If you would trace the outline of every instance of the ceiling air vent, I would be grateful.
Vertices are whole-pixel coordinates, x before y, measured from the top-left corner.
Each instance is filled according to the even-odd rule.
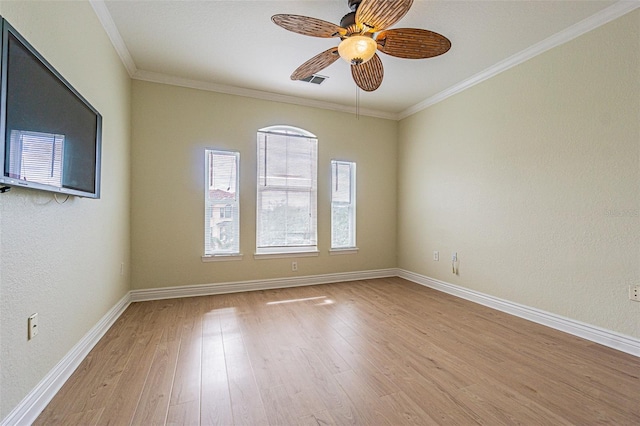
[[[323,83],[328,77],[314,74],[310,76],[302,79],[300,80],[302,81],[319,85]]]

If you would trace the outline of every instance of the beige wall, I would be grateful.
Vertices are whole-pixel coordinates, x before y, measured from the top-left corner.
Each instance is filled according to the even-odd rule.
[[[128,290],[402,267],[401,268],[635,337],[640,337],[640,304],[627,301],[627,285],[640,283],[640,10],[626,16],[397,123],[389,121],[279,103],[130,80],[88,2],[0,2],[0,11],[104,116],[101,200],[73,198],[60,206],[46,193],[17,189],[0,196],[0,382],[0,420],[4,417]],[[277,124],[295,125],[316,134],[319,140],[319,257],[296,259],[300,270],[291,273],[291,259],[255,260],[255,187],[256,129]],[[241,245],[244,261],[203,263],[204,203],[204,151],[206,147],[241,151]],[[358,162],[358,255],[330,256],[329,161],[334,158]],[[40,336],[26,341],[26,318],[36,311],[40,316]],[[449,257],[455,249],[460,257],[460,276],[451,275]],[[441,261],[431,261],[433,250],[440,250]],[[120,264],[125,263],[125,274],[120,276]]]
[[[98,200],[71,197],[65,204],[57,204],[50,193],[15,188],[0,197],[0,384],[0,419],[4,418],[68,352],[129,290],[128,276],[120,276],[120,263],[129,264],[129,191],[130,81],[120,61],[88,2],[11,2],[1,1],[0,13],[103,115],[102,199]],[[27,316],[38,312],[40,335],[27,342]]]
[[[132,109],[133,134],[132,164],[132,287],[137,289],[262,279],[391,268],[396,266],[396,149],[397,123],[393,121],[363,117],[358,120],[355,115],[216,93],[138,81],[134,81]],[[293,259],[254,259],[255,246],[256,172],[256,133],[258,129],[277,124],[291,125],[313,132],[319,139],[318,205],[318,238],[319,256]],[[204,248],[204,151],[207,147],[240,151],[240,249],[244,256],[243,261],[203,263],[201,259]],[[334,158],[357,162],[357,244],[360,250],[356,255],[329,256],[330,242],[330,160]],[[291,272],[291,260],[298,261],[298,273]]]
[[[640,283],[640,10],[630,14],[552,50],[404,120],[399,125],[399,184],[398,229],[399,267],[420,274],[638,338],[640,334],[640,303],[628,301],[628,285]],[[451,274],[451,251],[457,251],[460,259],[459,276]],[[440,250],[440,262],[432,261],[433,250]]]

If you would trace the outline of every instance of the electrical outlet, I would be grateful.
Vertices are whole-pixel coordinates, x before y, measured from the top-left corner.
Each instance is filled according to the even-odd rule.
[[[434,251],[433,254],[433,260],[435,261],[439,261],[439,253],[438,251]]]
[[[291,270],[294,272],[296,272],[298,269],[297,261],[296,263],[295,261],[291,263]]]
[[[629,288],[629,299],[633,301],[637,301],[640,302],[640,285],[630,285]]]
[[[39,331],[38,328],[38,315],[39,314],[35,313],[28,317],[28,340],[30,340],[36,336],[37,336]]]

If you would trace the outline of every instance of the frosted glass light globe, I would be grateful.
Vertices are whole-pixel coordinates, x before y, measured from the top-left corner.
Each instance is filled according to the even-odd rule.
[[[351,36],[342,40],[338,47],[338,51],[341,58],[351,65],[358,65],[366,62],[373,57],[377,49],[377,44],[371,37],[363,36]]]

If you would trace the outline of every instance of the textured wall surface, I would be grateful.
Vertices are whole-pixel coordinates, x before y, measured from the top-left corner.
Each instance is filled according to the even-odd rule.
[[[628,301],[628,285],[640,283],[640,10],[636,11],[543,54],[402,121],[399,126],[399,192],[398,225],[399,267],[404,269],[634,337],[640,337],[640,303]],[[453,250],[460,256],[459,275],[453,275],[450,261]],[[440,262],[432,261],[432,252],[440,250]]]
[[[133,81],[132,208],[132,286],[136,289],[311,275],[396,267],[396,188],[397,122],[364,117],[358,120],[354,115],[139,81]],[[279,124],[290,125],[310,131],[318,137],[318,240],[319,256],[294,259],[254,259],[256,240],[256,132],[261,128]],[[244,257],[242,261],[202,263],[201,258],[204,248],[204,152],[205,147],[240,151],[240,249]],[[358,254],[330,256],[330,159],[354,160],[357,164],[357,238]],[[298,273],[291,272],[291,260],[298,261]]]
[[[131,82],[87,1],[0,1],[0,12],[104,115],[101,200],[75,198],[58,205],[50,194],[19,189],[0,196],[0,419],[5,417],[130,288],[137,289],[310,275],[398,267],[634,337],[640,337],[640,303],[628,301],[627,287],[640,282],[640,13],[634,12],[397,123],[389,121],[260,100],[137,81]],[[298,273],[291,272],[291,259],[255,259],[256,130],[278,123],[300,127],[319,136],[318,233],[319,257],[298,258]],[[241,261],[202,263],[204,219],[204,151],[206,147],[241,151]],[[330,256],[329,163],[332,158],[355,161],[358,166],[358,255]],[[40,318],[40,335],[27,342],[27,317],[36,311]],[[451,274],[450,252],[458,251],[460,275]],[[434,249],[440,252],[440,262],[431,261]]]
[[[129,264],[129,187],[130,81],[119,59],[88,2],[0,2],[0,13],[103,115],[102,195],[99,200],[72,197],[64,204],[56,203],[51,193],[15,188],[0,197],[0,420],[6,416],[129,289],[128,273],[120,274],[120,263]],[[27,318],[36,311],[39,315],[39,336],[27,341]]]

